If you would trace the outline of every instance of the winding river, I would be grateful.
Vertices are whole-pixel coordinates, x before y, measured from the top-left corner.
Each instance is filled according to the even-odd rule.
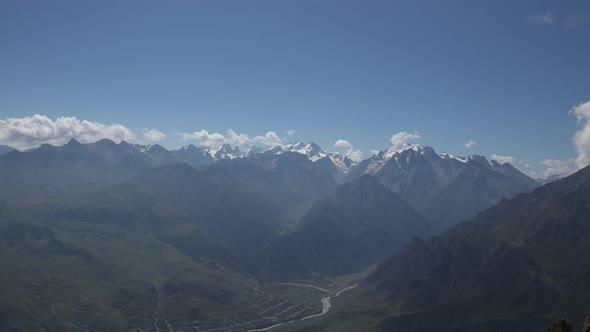
[[[327,296],[321,298],[322,306],[322,311],[319,313],[306,316],[302,318],[284,322],[273,325],[265,328],[248,330],[247,332],[251,332],[268,331],[274,328],[290,323],[297,321],[301,321],[313,318],[324,315],[329,312],[332,306],[331,303],[332,299],[338,296],[342,293],[358,286],[358,283],[353,285],[347,286],[342,289],[331,295]],[[281,283],[283,284],[296,286],[313,288],[328,292],[328,290],[324,289],[311,285],[304,284],[286,283]]]

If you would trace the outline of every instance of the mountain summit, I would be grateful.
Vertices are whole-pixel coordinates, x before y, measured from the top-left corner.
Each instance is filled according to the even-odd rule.
[[[430,147],[413,144],[399,150],[391,151],[383,151],[352,168],[347,178],[353,179],[364,174],[370,174],[374,176],[385,186],[398,194],[426,217],[439,221],[443,225],[450,225],[464,219],[474,216],[477,212],[494,205],[504,198],[513,196],[522,192],[528,192],[540,185],[508,163],[501,165],[494,161],[488,162],[486,158],[481,156],[456,156],[445,153],[439,155]]]
[[[578,310],[590,304],[588,281],[590,273],[590,218],[590,166],[570,176],[537,189],[529,194],[520,194],[478,214],[474,219],[463,222],[430,241],[416,241],[378,268],[364,283],[361,294],[355,301],[355,306],[389,308],[377,315],[383,319],[379,329],[390,331],[503,331],[542,330],[550,317],[567,317],[581,323],[586,312]]]

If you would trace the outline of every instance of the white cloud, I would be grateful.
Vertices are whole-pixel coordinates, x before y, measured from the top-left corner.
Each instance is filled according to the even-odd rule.
[[[196,131],[192,133],[181,133],[180,135],[181,139],[186,140],[193,140],[197,141],[201,145],[207,147],[218,147],[228,142],[225,137],[225,136],[219,133],[210,133],[204,129],[200,131]]]
[[[540,14],[529,16],[528,15],[527,19],[530,23],[542,25],[551,25],[555,24],[555,22],[553,14],[551,11],[547,11],[547,12]]]
[[[494,153],[491,157],[491,159],[496,161],[501,164],[507,163],[514,164],[515,164],[516,159],[515,158],[511,156],[507,156],[495,154]]]
[[[37,114],[29,117],[17,118],[9,118],[4,120],[0,120],[0,144],[8,145],[21,150],[32,148],[46,143],[54,145],[62,145],[73,138],[83,143],[90,143],[105,138],[118,142],[125,140],[135,140],[135,135],[131,130],[120,124],[110,124],[110,125],[84,120],[80,120],[75,117],[58,117],[55,121],[44,115]]]
[[[335,147],[346,149],[352,149],[353,147],[353,146],[349,141],[341,139],[338,139],[334,144]]]
[[[288,136],[294,136],[296,133],[296,131],[294,130],[287,130],[286,133]]]
[[[370,151],[371,155],[375,156],[379,154],[381,151],[379,150],[372,150]]]
[[[239,134],[235,133],[232,129],[228,129],[227,132],[227,143],[231,145],[238,146],[244,146],[249,144],[250,142],[250,138],[245,134]]]
[[[540,162],[540,165],[546,166],[544,170],[538,173],[532,171],[530,164],[510,156],[496,155],[492,155],[491,159],[495,160],[501,163],[509,162],[529,176],[536,176],[547,178],[554,176],[562,177],[571,174],[584,167],[590,165],[590,101],[575,106],[570,110],[570,114],[576,116],[578,123],[580,127],[573,137],[573,142],[577,152],[577,157],[563,160],[555,159],[546,159]]]
[[[399,150],[405,147],[406,145],[411,143],[421,138],[419,132],[415,131],[412,133],[406,131],[402,131],[393,135],[390,139],[392,146],[389,150],[395,151]]]
[[[553,176],[557,176],[561,177],[569,175],[573,173],[578,170],[575,159],[560,160],[550,159],[546,159],[541,162],[541,164],[547,167],[545,171],[543,171],[543,178],[548,178]]]
[[[158,130],[154,128],[152,129],[144,129],[142,133],[145,138],[152,142],[157,142],[163,140],[167,135]]]
[[[334,146],[338,148],[344,149],[346,150],[345,155],[346,156],[353,161],[358,162],[362,160],[362,152],[359,150],[354,150],[354,146],[347,140],[342,139],[338,139],[334,144]]]
[[[251,138],[246,134],[237,134],[233,129],[228,129],[226,135],[216,132],[210,133],[205,129],[191,133],[180,133],[179,135],[182,140],[193,140],[197,141],[199,145],[206,147],[213,148],[218,147],[224,144],[228,144],[239,147],[249,146],[259,144],[270,146],[282,145],[282,141],[274,131],[270,131],[265,134]]]
[[[347,157],[351,160],[355,162],[359,162],[363,160],[362,159],[363,153],[359,150],[354,150],[347,152]]]
[[[576,160],[578,168],[582,168],[590,164],[590,101],[583,103],[576,106],[571,109],[570,113],[576,116],[578,122],[582,127],[575,133],[573,141],[578,154]]]
[[[478,143],[474,140],[469,140],[464,146],[469,149],[475,147],[477,144]]]
[[[253,141],[260,143],[267,146],[273,146],[282,145],[282,140],[278,137],[277,133],[273,131],[269,131],[269,132],[262,136],[258,136],[254,137]]]

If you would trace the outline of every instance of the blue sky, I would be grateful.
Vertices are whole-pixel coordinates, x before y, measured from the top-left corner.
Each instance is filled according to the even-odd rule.
[[[371,150],[389,148],[391,135],[401,131],[420,132],[419,143],[453,153],[511,156],[539,173],[547,166],[539,165],[544,159],[569,160],[581,154],[572,137],[586,124],[568,111],[590,99],[590,1],[261,1],[37,1],[7,0],[0,2],[0,119],[23,118],[38,114],[54,119],[63,116],[107,124],[118,123],[134,131],[139,140],[143,128],[156,128],[168,136],[160,142],[171,149],[187,143],[178,134],[206,130],[227,135],[227,129],[253,137],[273,131],[284,141],[314,141],[330,151],[336,139],[346,139],[368,158]],[[464,146],[471,139],[478,143],[470,149]],[[295,136],[286,135],[286,130],[296,130]]]

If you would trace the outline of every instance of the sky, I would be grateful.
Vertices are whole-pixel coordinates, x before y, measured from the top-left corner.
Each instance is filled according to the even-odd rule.
[[[403,140],[430,146],[437,151],[463,155],[478,154],[509,162],[535,177],[573,171],[590,163],[590,43],[590,0],[489,1],[351,1],[343,0],[253,1],[168,1],[60,0],[48,1],[4,0],[0,2],[0,143],[23,149],[44,143],[61,144],[73,137],[85,141],[106,137],[146,143],[157,142],[170,149],[189,144],[213,145],[225,142],[243,146],[312,141],[329,151],[340,151],[356,158],[371,157],[371,151],[387,149]]]

